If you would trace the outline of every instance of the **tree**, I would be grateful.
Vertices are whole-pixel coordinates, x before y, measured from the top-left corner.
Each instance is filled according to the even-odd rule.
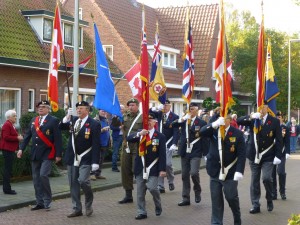
[[[255,96],[256,94],[256,76],[257,54],[257,49],[260,23],[259,25],[249,11],[244,11],[240,13],[236,10],[227,17],[226,33],[230,59],[234,60],[233,67],[236,79],[239,83],[239,86],[235,85],[233,90],[249,93]],[[266,41],[269,36],[271,38],[272,48],[272,59],[278,86],[280,90],[280,94],[277,98],[277,109],[286,112],[287,110],[288,74],[288,44],[289,38],[297,38],[297,34],[293,35],[293,37],[289,37],[286,33],[271,29],[265,29],[266,37]],[[291,99],[293,104],[291,109],[297,109],[300,105],[300,92],[296,91],[299,87],[300,83],[300,43],[293,43],[291,54],[292,76],[292,83],[291,88],[292,92]]]

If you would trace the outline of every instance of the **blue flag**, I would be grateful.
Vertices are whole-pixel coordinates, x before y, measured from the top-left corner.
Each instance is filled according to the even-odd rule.
[[[278,88],[274,70],[272,62],[271,51],[271,44],[270,40],[268,40],[267,55],[266,62],[265,77],[266,75],[265,90],[265,100],[267,101],[269,108],[269,113],[273,116],[275,117],[276,113],[276,98],[280,93]]]
[[[93,105],[98,109],[101,109],[112,114],[124,118],[121,112],[120,105],[116,91],[114,85],[106,58],[98,32],[96,25],[94,23],[95,42],[96,58],[97,72],[98,76],[96,82],[96,90],[95,97]]]

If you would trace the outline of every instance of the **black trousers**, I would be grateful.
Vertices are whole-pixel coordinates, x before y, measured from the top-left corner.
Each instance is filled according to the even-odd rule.
[[[2,151],[2,152],[4,159],[3,176],[3,191],[6,192],[11,190],[10,180],[12,175],[13,162],[15,158],[15,152],[7,151]]]

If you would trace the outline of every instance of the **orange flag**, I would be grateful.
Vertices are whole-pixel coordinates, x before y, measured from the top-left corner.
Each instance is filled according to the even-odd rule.
[[[60,54],[63,50],[64,49],[62,32],[61,27],[61,19],[60,12],[58,4],[57,3],[55,10],[54,24],[53,28],[52,39],[51,54],[49,67],[48,84],[48,98],[51,105],[53,111],[56,112],[58,109],[58,69],[60,65]]]

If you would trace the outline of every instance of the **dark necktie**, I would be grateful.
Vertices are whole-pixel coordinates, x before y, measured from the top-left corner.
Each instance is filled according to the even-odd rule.
[[[39,126],[41,126],[42,118],[44,117],[40,116],[39,117]]]
[[[75,129],[75,134],[77,135],[81,128],[81,124],[82,120],[80,119],[79,118],[78,123]]]
[[[167,119],[167,115],[165,114],[163,114],[163,124],[165,124]]]

